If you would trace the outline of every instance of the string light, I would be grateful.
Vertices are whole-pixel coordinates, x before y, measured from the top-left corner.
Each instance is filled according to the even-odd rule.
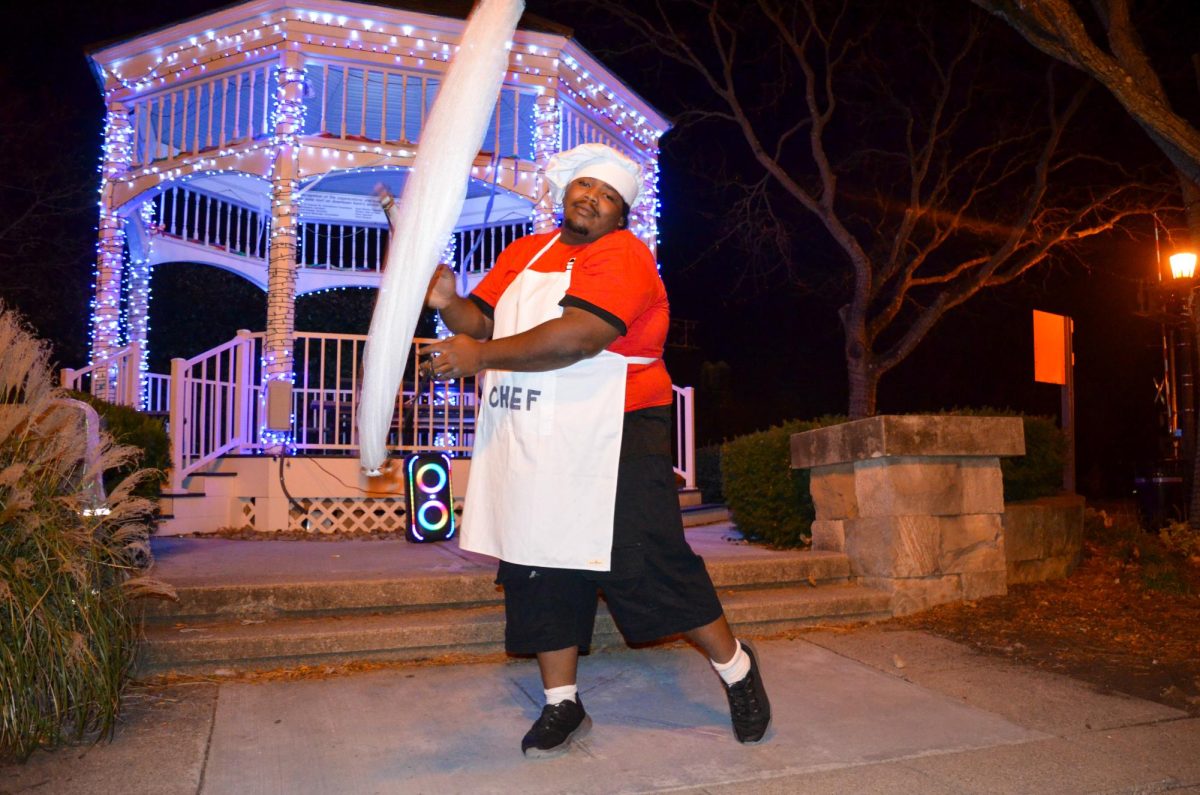
[[[374,18],[288,8],[272,10],[227,25],[225,12],[213,13],[199,22],[210,26],[134,54],[138,39],[92,56],[106,80],[105,97],[109,110],[104,131],[91,340],[91,362],[110,361],[124,336],[142,344],[142,373],[145,369],[153,238],[162,231],[154,222],[152,201],[140,204],[140,221],[148,231],[146,250],[129,256],[124,205],[200,177],[241,177],[270,182],[269,292],[268,336],[262,361],[264,380],[294,380],[291,348],[300,219],[298,194],[304,181],[339,170],[361,173],[409,170],[415,156],[414,143],[328,138],[333,130],[309,130],[305,119],[326,101],[323,91],[311,92],[313,74],[335,58],[343,68],[343,93],[352,67],[361,71],[365,104],[368,74],[407,85],[410,77],[424,78],[455,54],[460,22],[448,19],[449,32],[411,23],[404,12],[370,8]],[[630,215],[630,230],[654,249],[658,243],[659,140],[668,126],[647,116],[641,101],[572,40],[548,47],[540,35],[519,30],[510,44],[505,89],[519,96],[513,111],[522,132],[512,143],[512,156],[472,168],[472,176],[532,202],[530,221],[537,232],[556,226],[542,173],[550,156],[566,146],[598,139],[617,147],[643,165],[643,190]],[[98,368],[95,384],[107,390],[117,369]],[[225,137],[232,122],[234,142],[211,147],[215,124]],[[262,440],[287,445],[287,438],[260,430]],[[203,113],[207,113],[207,140],[199,132]],[[124,274],[128,309],[120,311]],[[249,86],[249,111],[238,117]],[[422,111],[430,97],[422,90]],[[445,256],[453,259],[453,238]],[[141,134],[148,151],[139,152]]]
[[[155,223],[155,207],[153,201],[147,200],[142,203],[139,212],[139,218],[144,234],[145,248],[137,258],[130,253],[129,262],[129,294],[126,324],[128,344],[137,344],[140,355],[136,365],[138,376],[138,399],[140,408],[145,409],[149,398],[147,387],[149,368],[148,360],[149,308],[151,288],[153,241],[159,230]]]

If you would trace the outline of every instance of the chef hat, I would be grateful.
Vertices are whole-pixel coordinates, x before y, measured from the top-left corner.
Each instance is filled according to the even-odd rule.
[[[551,186],[551,196],[555,204],[561,204],[567,187],[573,180],[584,177],[591,177],[607,183],[615,188],[629,206],[633,205],[641,189],[641,168],[636,162],[609,146],[597,143],[585,143],[553,156],[547,165],[546,176]]]

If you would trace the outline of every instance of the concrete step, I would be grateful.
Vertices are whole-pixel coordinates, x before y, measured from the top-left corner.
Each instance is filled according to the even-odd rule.
[[[177,589],[177,601],[151,600],[145,604],[144,615],[150,623],[200,620],[226,617],[249,618],[377,612],[395,612],[448,607],[469,607],[502,602],[502,593],[494,583],[494,566],[490,563],[461,572],[439,572],[440,559],[423,569],[404,567],[401,561],[392,570],[379,560],[369,561],[376,568],[353,571],[355,561],[350,555],[369,556],[374,546],[381,555],[427,554],[433,550],[383,542],[366,542],[351,546],[317,542],[291,542],[295,555],[323,555],[331,548],[342,550],[334,554],[350,571],[325,577],[316,569],[299,565],[290,571],[260,573],[245,581],[189,582],[163,575]],[[730,556],[705,554],[704,544],[694,544],[705,557],[710,575],[718,588],[733,589],[800,584],[813,585],[846,582],[850,572],[847,556],[834,552],[799,552]],[[230,555],[258,553],[256,545],[270,542],[224,542]],[[215,544],[204,539],[196,544]]]
[[[262,669],[357,660],[430,658],[452,653],[474,655],[503,651],[503,595],[494,583],[495,560],[460,549],[456,541],[436,544],[410,544],[398,539],[311,541],[250,541],[210,538],[152,538],[156,562],[152,575],[176,587],[179,601],[146,600],[145,637],[139,666],[143,673],[174,671],[203,673],[221,668]],[[866,620],[888,617],[889,594],[851,585],[847,556],[832,552],[773,550],[745,543],[733,526],[717,524],[688,529],[687,542],[703,557],[731,621],[746,634],[767,634],[810,624]],[[603,609],[596,625],[597,646],[623,643]]]
[[[699,504],[681,507],[681,513],[684,527],[696,527],[705,525],[730,522],[731,513],[725,504],[710,504]]]
[[[449,654],[481,655],[503,651],[504,611],[500,604],[381,613],[220,620],[174,625],[148,625],[138,664],[140,674],[173,672],[199,674],[221,670],[267,670],[302,665],[336,664],[355,661],[427,659]],[[727,616],[738,634],[763,635],[809,625],[854,622],[888,617],[888,594],[845,583],[815,588],[807,585],[725,591],[721,593]],[[593,646],[603,648],[624,644],[603,604],[597,619]]]

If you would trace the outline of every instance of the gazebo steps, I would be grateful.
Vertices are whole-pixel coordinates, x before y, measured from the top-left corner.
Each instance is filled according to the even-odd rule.
[[[155,539],[158,568],[153,574],[177,587],[178,601],[147,601],[145,639],[138,668],[144,673],[269,669],[306,664],[330,664],[355,660],[401,660],[438,657],[447,654],[485,654],[502,650],[504,617],[501,592],[494,583],[494,562],[449,545],[413,545],[391,540],[330,542],[232,541],[221,539]],[[889,594],[850,584],[848,560],[840,553],[772,550],[732,542],[728,524],[689,530],[689,542],[704,557],[733,625],[745,634],[764,634],[807,625],[888,618]],[[603,608],[597,622],[597,647],[623,643]]]
[[[269,670],[303,665],[324,665],[363,661],[390,661],[432,659],[445,655],[484,655],[503,651],[504,609],[501,603],[383,613],[356,613],[239,619],[148,625],[139,665],[140,674],[176,673],[209,674],[219,671]],[[762,635],[817,624],[842,623],[890,617],[888,594],[849,584],[819,586],[790,586],[721,592],[727,617],[739,634]],[[594,637],[594,648],[614,648],[624,643],[606,609],[601,604]]]

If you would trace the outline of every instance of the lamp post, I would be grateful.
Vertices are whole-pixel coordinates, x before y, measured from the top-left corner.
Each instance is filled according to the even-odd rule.
[[[1171,432],[1183,443],[1177,449],[1182,460],[1191,464],[1190,493],[1188,519],[1193,528],[1200,528],[1200,461],[1197,453],[1196,397],[1194,379],[1197,364],[1195,354],[1198,329],[1195,307],[1197,254],[1192,252],[1178,252],[1168,257],[1171,276],[1172,293],[1177,303],[1175,307],[1182,319],[1182,327],[1176,338],[1176,345],[1167,361],[1174,360],[1174,373],[1177,390],[1172,396],[1177,402],[1176,419],[1172,422]]]

